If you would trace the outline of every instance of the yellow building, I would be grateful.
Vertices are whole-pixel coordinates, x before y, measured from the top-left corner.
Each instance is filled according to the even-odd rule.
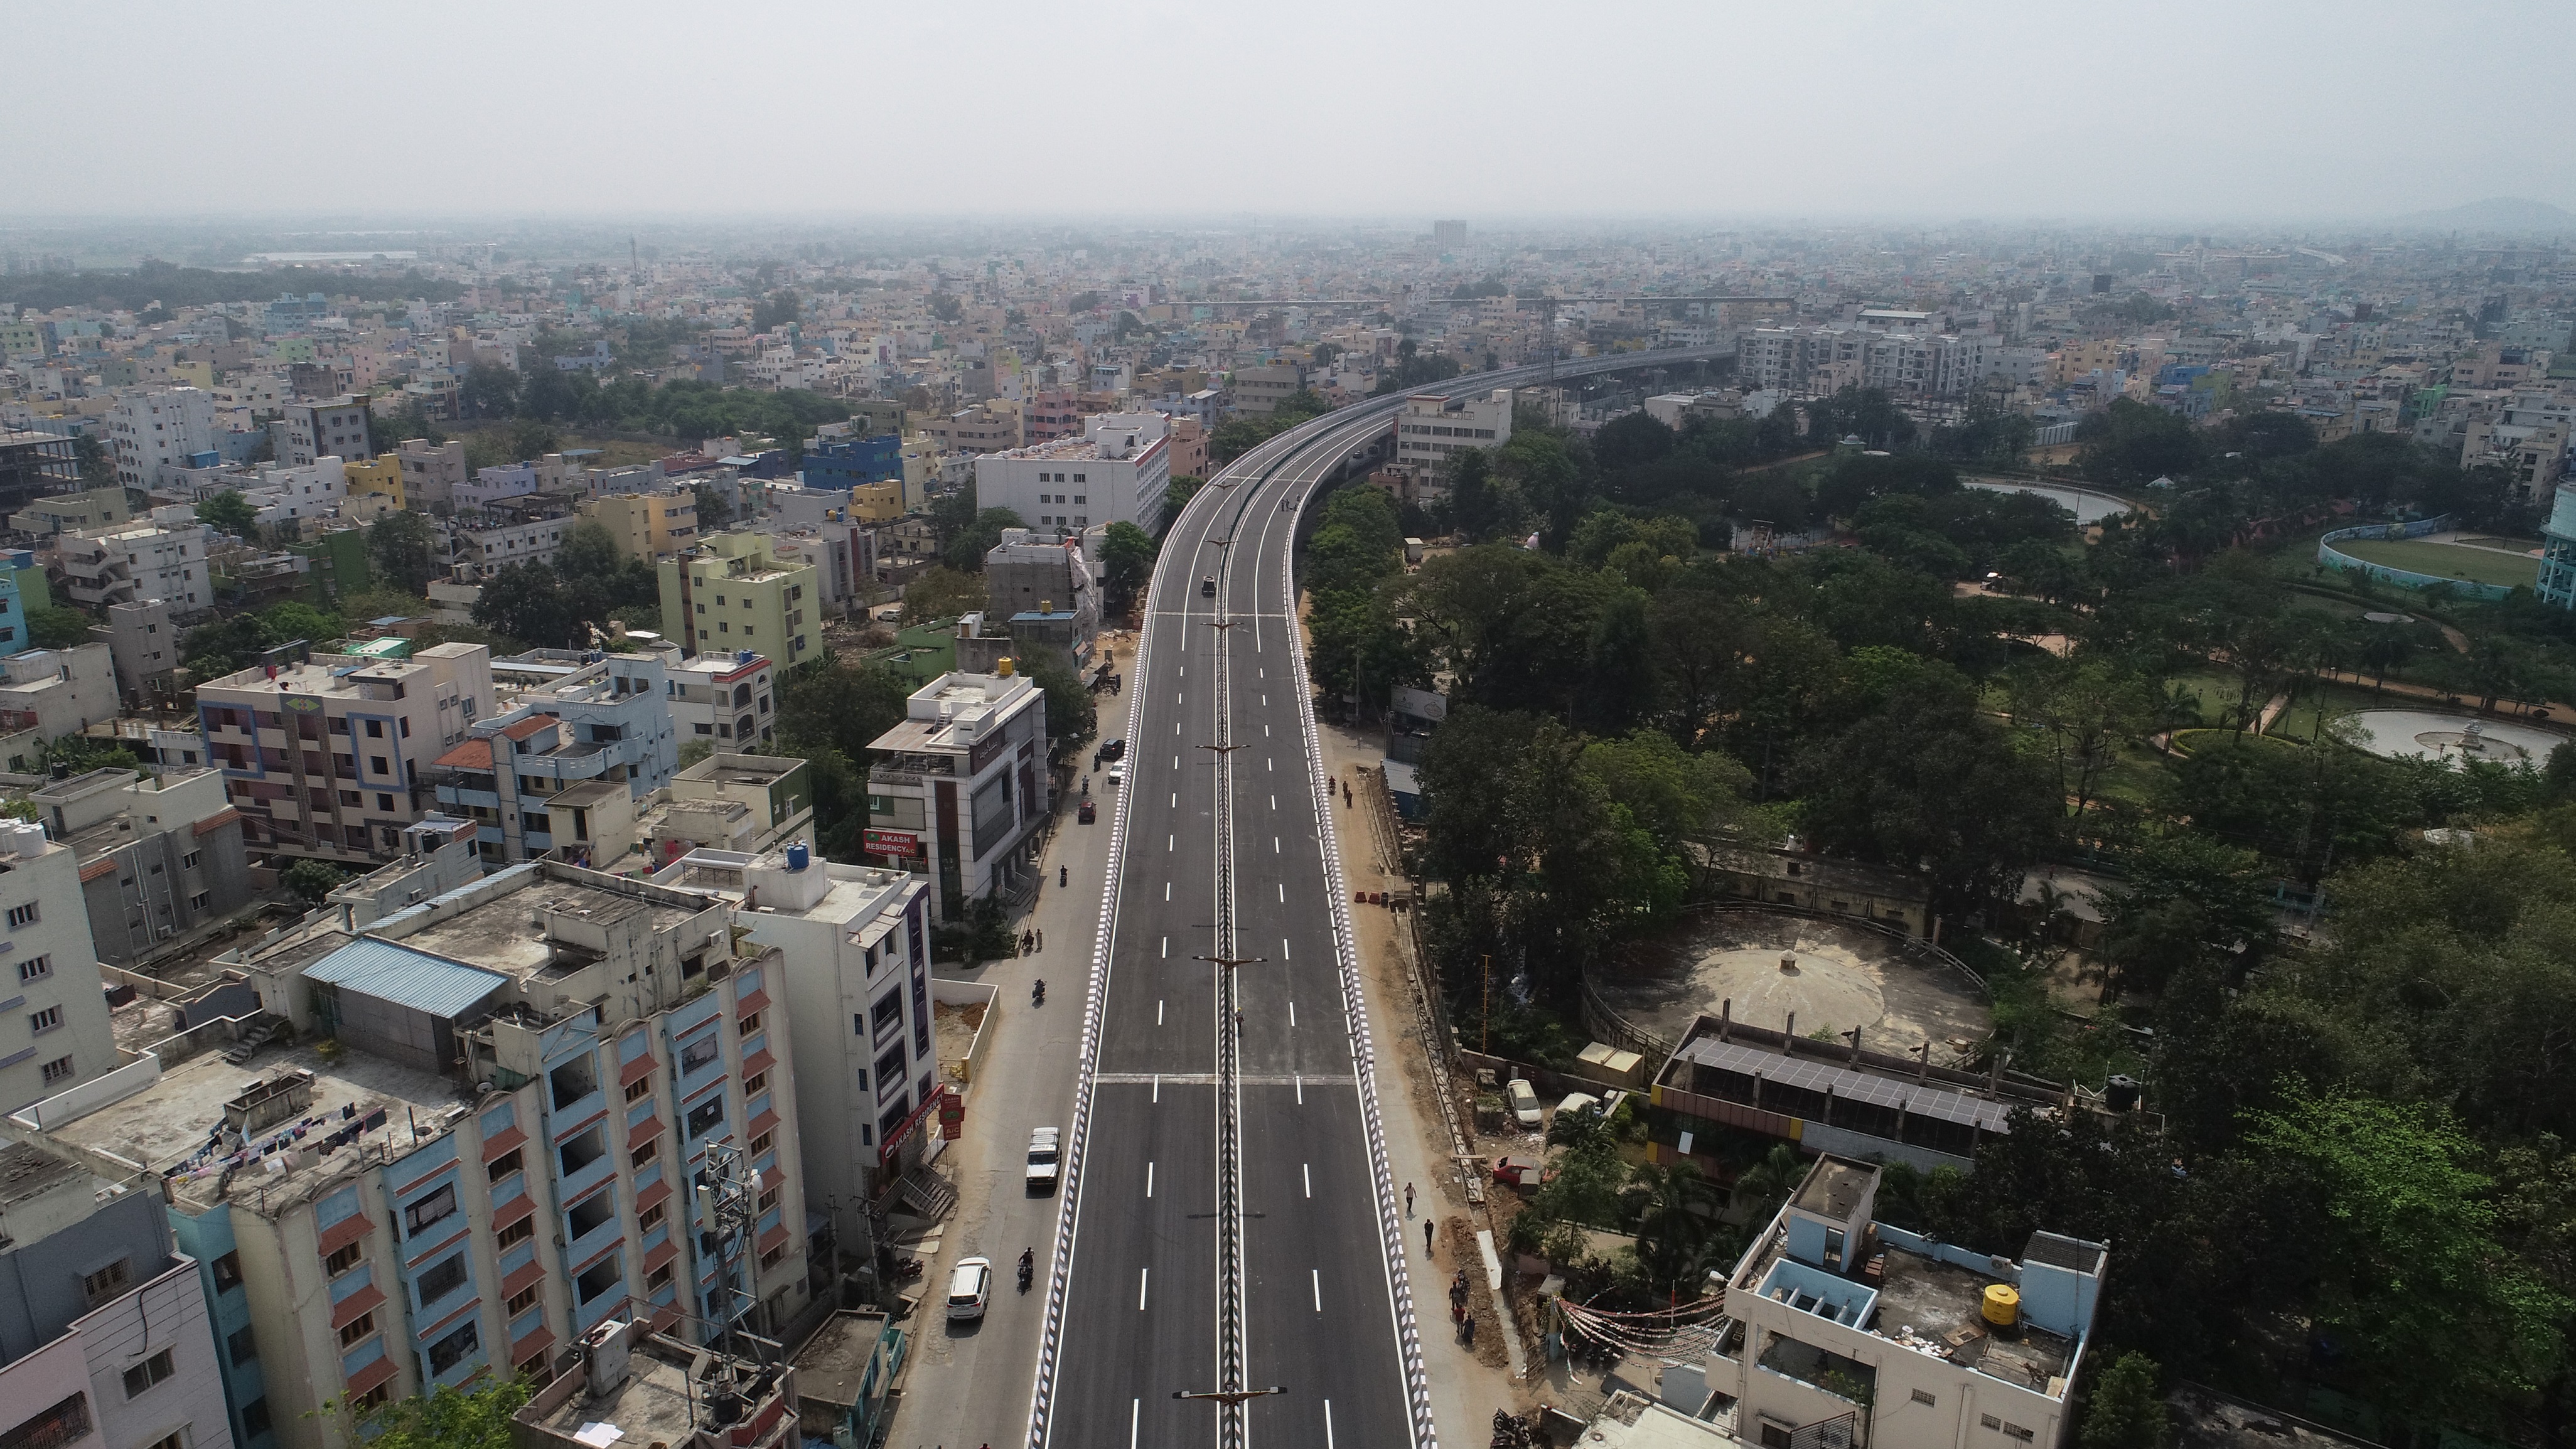
[[[695,493],[688,490],[664,494],[615,494],[581,500],[576,511],[605,525],[624,554],[648,565],[658,563],[694,546],[698,536]]]
[[[396,453],[388,451],[367,462],[346,464],[344,471],[350,496],[379,495],[388,499],[392,508],[398,510],[407,507],[400,458]]]
[[[850,518],[855,522],[876,523],[889,522],[905,514],[905,487],[901,479],[853,486],[850,491]]]
[[[787,669],[817,656],[821,640],[812,615],[816,576],[813,566],[778,560],[766,535],[721,532],[699,538],[691,552],[658,564],[663,636],[680,640],[691,653],[722,653],[756,649]]]

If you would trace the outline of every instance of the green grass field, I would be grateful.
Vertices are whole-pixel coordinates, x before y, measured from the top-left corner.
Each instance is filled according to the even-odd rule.
[[[2415,540],[2341,540],[2331,547],[2355,559],[2428,575],[2503,586],[2532,586],[2537,578],[2538,560],[2452,545]]]

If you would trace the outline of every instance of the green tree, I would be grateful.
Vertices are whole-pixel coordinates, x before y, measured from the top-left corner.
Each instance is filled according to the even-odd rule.
[[[2102,1371],[2091,1387],[2090,1400],[2079,1436],[2080,1449],[2165,1449],[2170,1437],[2165,1405],[2158,1388],[2158,1366],[2148,1355],[2133,1351],[2122,1354]]]
[[[2119,747],[2152,724],[2156,698],[2143,680],[2115,664],[2097,659],[2072,659],[2044,653],[2015,670],[2008,679],[2008,708],[2015,724],[2024,728],[2015,738],[2028,742],[2053,770],[2058,795],[2079,824],[2092,805],[2104,775],[2116,761]]]
[[[769,332],[781,329],[799,320],[801,313],[801,302],[796,293],[789,288],[778,288],[755,307],[750,329],[756,333]]]
[[[1042,647],[1032,655],[1019,660],[1019,667],[1043,693],[1051,757],[1060,757],[1092,735],[1096,725],[1096,700],[1072,666],[1051,648]]]
[[[959,298],[943,291],[933,293],[929,300],[929,308],[934,318],[943,323],[955,323],[961,320],[964,314],[964,304]]]
[[[870,744],[904,719],[908,689],[902,680],[879,665],[850,666],[828,658],[790,672],[777,691],[777,734],[784,750],[801,754],[820,749],[836,750],[847,761],[866,761]]]
[[[195,507],[199,521],[228,534],[244,538],[253,537],[257,528],[257,512],[239,490],[225,490],[201,501]]]
[[[464,416],[471,418],[509,418],[515,413],[520,386],[519,375],[509,368],[490,363],[476,363],[468,371],[459,388],[459,406]]]
[[[315,859],[302,859],[289,866],[279,878],[282,885],[308,904],[319,904],[331,891],[348,878],[348,874],[326,861]]]
[[[986,583],[979,573],[969,573],[942,566],[926,570],[905,586],[902,620],[909,625],[956,618],[966,613],[986,609],[989,601]]]
[[[444,575],[430,521],[421,514],[404,511],[383,513],[368,529],[367,542],[369,557],[380,575],[414,597],[422,595],[430,582]]]
[[[79,609],[65,606],[44,607],[26,610],[29,638],[34,647],[50,649],[71,648],[90,641],[90,631],[94,622],[89,615]]]
[[[701,534],[723,531],[732,522],[732,505],[726,495],[708,483],[701,482],[693,485],[697,526]]]
[[[321,1411],[343,1421],[345,1441],[365,1441],[376,1449],[512,1449],[512,1417],[530,1401],[531,1387],[527,1379],[485,1379],[470,1389],[441,1384],[429,1394],[393,1400],[363,1415],[339,1398],[327,1402]]]
[[[339,615],[300,602],[289,600],[273,605],[259,615],[260,624],[274,642],[283,643],[301,639],[317,645],[339,638],[345,630]]]
[[[1013,510],[1005,508],[986,508],[978,511],[970,523],[944,546],[941,559],[947,568],[964,573],[979,574],[983,571],[985,556],[1000,543],[1003,530],[1028,527],[1025,520]]]
[[[553,560],[555,570],[567,579],[609,577],[619,572],[627,558],[611,531],[596,519],[581,519],[568,528]]]
[[[98,436],[89,433],[75,435],[74,446],[81,485],[85,490],[117,486],[118,480],[114,457]]]
[[[1110,524],[1105,531],[1102,548],[1105,575],[1104,591],[1108,614],[1123,617],[1139,593],[1146,588],[1159,550],[1156,540],[1134,524],[1121,521]]]
[[[471,614],[475,624],[535,647],[579,647],[588,641],[574,637],[582,621],[577,604],[555,572],[542,563],[532,561],[508,564],[484,582]]]

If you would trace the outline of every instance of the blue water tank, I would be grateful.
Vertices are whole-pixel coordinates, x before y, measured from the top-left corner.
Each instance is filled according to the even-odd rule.
[[[786,853],[788,869],[792,872],[800,872],[807,868],[810,858],[809,848],[801,842],[789,844]]]
[[[736,658],[737,664],[746,664],[750,662],[757,651],[747,649],[737,651]]]

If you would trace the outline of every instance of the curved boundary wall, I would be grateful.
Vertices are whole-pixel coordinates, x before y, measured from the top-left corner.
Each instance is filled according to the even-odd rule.
[[[2333,548],[2335,542],[2349,540],[2399,540],[2420,538],[2453,527],[2450,514],[2403,524],[2367,525],[2329,531],[2318,539],[2317,563],[2341,572],[2358,571],[2372,578],[2412,591],[2443,587],[2460,596],[2481,599],[2501,599],[2511,594],[2511,588],[2419,573],[2359,559]]]

